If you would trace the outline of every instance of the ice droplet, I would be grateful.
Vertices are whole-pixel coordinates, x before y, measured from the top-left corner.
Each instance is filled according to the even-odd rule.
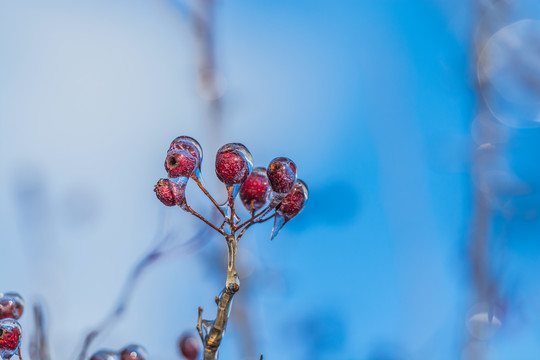
[[[197,164],[196,168],[200,170],[201,165],[203,157],[203,153],[202,148],[198,141],[191,137],[187,136],[179,136],[172,141],[169,150],[174,149],[182,149],[187,151],[197,159]]]
[[[239,192],[240,198],[243,204],[248,211],[253,216],[255,212],[262,208],[268,201],[270,193],[270,186],[265,167],[258,167],[253,169],[247,180],[241,185]]]
[[[479,55],[477,74],[480,83],[486,86],[482,94],[489,109],[495,118],[501,123],[514,128],[530,128],[540,126],[540,88],[538,84],[540,80],[540,49],[538,45],[540,41],[540,20],[524,19],[513,23],[502,28],[489,38]]]
[[[274,220],[274,224],[271,235],[271,241],[275,238],[286,223],[299,214],[304,208],[307,202],[309,196],[309,192],[306,184],[302,180],[298,179],[290,192],[283,199],[280,206],[276,209]]]
[[[106,350],[100,350],[96,352],[90,357],[90,360],[118,360],[118,353],[117,355],[114,351]]]
[[[276,214],[274,218],[274,224],[272,230],[271,236],[271,240],[273,240],[278,234],[283,227],[283,226],[289,221],[285,219],[285,217],[277,213]]]
[[[147,360],[148,358],[148,354],[146,350],[146,349],[139,345],[133,344],[126,346],[125,348],[120,351],[120,360]]]
[[[20,295],[16,293],[9,293],[1,294],[0,292],[0,319],[8,318],[12,318],[18,320],[21,316],[24,310],[24,301]]]
[[[222,146],[218,151],[216,155],[216,159],[215,168],[216,174],[220,181],[227,185],[236,185],[237,187],[245,181],[251,172],[253,165],[253,159],[251,154],[247,148],[243,144],[237,143],[230,143]]]
[[[180,204],[177,204],[185,211],[187,211],[186,206],[185,191],[189,178],[187,177],[179,177],[170,179],[176,186],[175,187],[175,191],[181,192],[181,199],[183,199]]]
[[[492,337],[502,325],[502,320],[501,311],[496,307],[487,303],[481,303],[472,307],[468,314],[466,322],[466,326],[471,336],[479,340],[486,340]]]
[[[19,323],[15,319],[7,318],[0,320],[0,359],[5,360],[9,360],[14,355],[20,353],[20,347],[22,335],[22,329]]]
[[[297,171],[295,163],[291,159],[284,157],[279,157],[272,160],[269,165],[267,171],[267,176],[273,191],[278,194],[285,195],[291,191],[296,182],[297,178]]]

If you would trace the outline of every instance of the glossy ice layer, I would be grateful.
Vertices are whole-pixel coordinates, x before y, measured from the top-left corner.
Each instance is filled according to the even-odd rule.
[[[248,177],[253,166],[252,156],[248,149],[243,144],[235,143],[230,143],[221,147],[216,154],[216,165],[215,163],[216,174],[220,180],[227,185],[231,186],[233,185],[242,184]]]
[[[197,164],[196,168],[200,168],[202,161],[203,157],[203,153],[201,145],[197,141],[191,137],[187,136],[179,136],[172,141],[169,148],[169,151],[175,149],[180,149],[188,151],[189,153],[197,159]]]
[[[180,149],[173,149],[168,151],[165,162],[165,168],[170,178],[185,177],[190,177],[198,165],[198,161],[196,157],[186,150]]]
[[[284,157],[279,157],[272,160],[269,165],[267,171],[267,175],[273,191],[279,194],[286,194],[290,192],[293,187],[296,181],[297,177],[296,165],[291,159]]]
[[[9,318],[4,319],[0,320],[0,359],[6,360],[10,359],[13,355],[18,354],[20,346],[22,335],[22,330],[20,324],[16,320]]]
[[[121,350],[120,355],[120,360],[147,360],[148,356],[147,352],[142,346],[133,344],[128,346]]]
[[[268,201],[270,193],[270,185],[266,173],[266,169],[263,167],[256,167],[251,173],[245,182],[241,186],[239,191],[240,199],[248,211],[252,213],[262,208]]]
[[[188,178],[184,177],[185,178],[165,179],[160,179],[154,188],[157,197],[163,204],[167,206],[171,206],[182,205],[185,201],[185,190]]]
[[[0,319],[9,318],[18,319],[21,317],[24,310],[24,301],[20,295],[16,293],[7,293],[3,294],[0,294]]]
[[[115,352],[107,350],[100,350],[96,352],[90,357],[90,360],[119,360],[118,356]]]
[[[309,196],[309,192],[307,186],[300,178],[296,183],[293,188],[283,199],[280,206],[277,208],[274,220],[274,225],[272,230],[271,239],[274,239],[278,234],[282,227],[289,221],[300,213],[304,208],[307,202]]]

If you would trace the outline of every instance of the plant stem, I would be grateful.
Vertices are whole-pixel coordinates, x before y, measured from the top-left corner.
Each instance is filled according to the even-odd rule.
[[[218,357],[218,351],[228,322],[231,304],[234,296],[239,289],[240,283],[236,268],[237,240],[234,233],[225,237],[227,243],[228,255],[228,269],[225,287],[217,299],[217,312],[216,319],[211,322],[202,320],[202,309],[199,308],[199,318],[197,328],[200,334],[202,333],[201,329],[203,322],[205,323],[206,335],[202,336],[204,348],[204,360],[216,360]]]

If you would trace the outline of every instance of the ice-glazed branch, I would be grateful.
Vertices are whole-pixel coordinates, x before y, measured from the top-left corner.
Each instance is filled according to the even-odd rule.
[[[217,210],[225,217],[225,213],[218,203],[217,202],[211,195],[202,183],[198,177],[194,176],[192,178],[203,192],[211,201]]]
[[[226,284],[224,289],[218,297],[217,306],[217,312],[216,319],[211,322],[207,321],[207,332],[203,337],[202,333],[202,329],[199,333],[203,339],[204,353],[204,360],[216,360],[218,355],[218,351],[228,322],[231,305],[234,296],[239,289],[240,283],[236,268],[237,240],[234,234],[226,236],[228,255],[228,267]],[[199,307],[199,319],[197,327],[199,329],[202,322],[202,309]]]
[[[204,337],[202,329],[202,317],[203,309],[204,308],[200,307],[198,309],[198,317],[197,330],[201,339],[202,342],[204,342]]]
[[[222,235],[225,235],[225,233],[214,225],[208,220],[190,207],[187,203],[184,203],[183,206],[184,209],[193,215],[200,219],[208,225],[213,229]]]
[[[255,214],[249,219],[237,226],[236,227],[237,231],[238,230],[245,226],[249,227],[251,225],[258,222],[257,219],[260,218],[265,215],[273,209],[269,206],[267,207],[266,207],[256,214]]]

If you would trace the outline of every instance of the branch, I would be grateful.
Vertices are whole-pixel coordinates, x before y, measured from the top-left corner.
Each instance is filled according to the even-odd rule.
[[[216,319],[212,322],[206,321],[207,327],[208,325],[206,336],[202,336],[202,330],[198,332],[202,337],[204,349],[204,360],[216,360],[219,348],[228,322],[231,304],[234,296],[239,289],[240,283],[236,269],[237,241],[233,232],[232,236],[227,234],[226,238],[228,253],[228,269],[225,287],[218,298],[217,311]],[[203,309],[199,308],[199,321],[197,327],[199,329],[202,322],[201,314]]]
[[[195,216],[203,221],[213,229],[222,235],[226,235],[225,234],[222,230],[218,228],[209,221],[203,216],[198,213],[194,210],[186,203],[184,201],[184,205],[179,205],[188,212]]]

